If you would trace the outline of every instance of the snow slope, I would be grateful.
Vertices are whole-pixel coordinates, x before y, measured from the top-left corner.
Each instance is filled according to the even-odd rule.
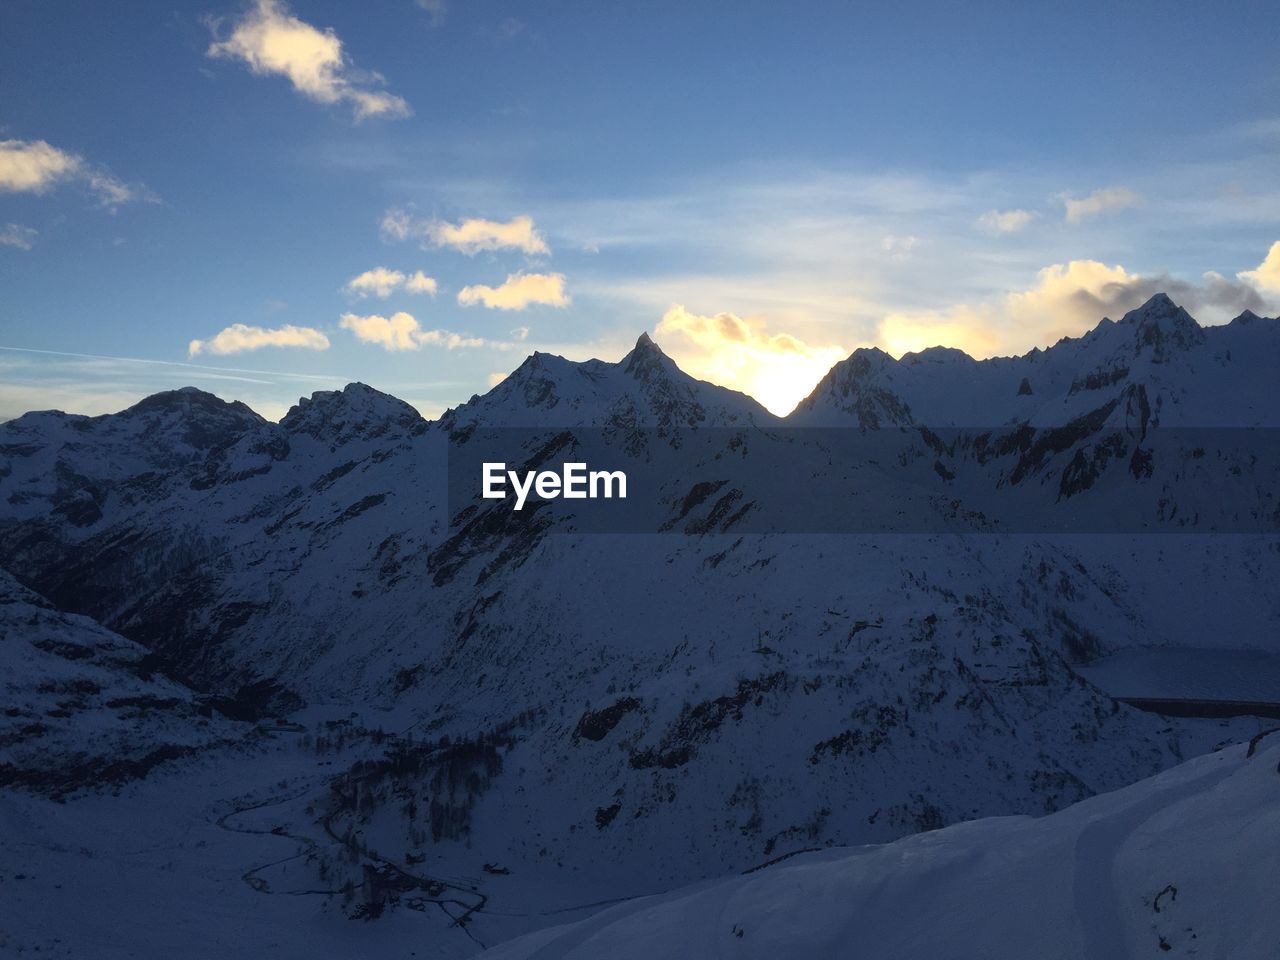
[[[114,785],[145,777],[156,767],[220,745],[235,743],[247,732],[197,700],[188,689],[157,673],[159,666],[143,647],[108,631],[87,618],[60,612],[0,570],[0,699],[0,786],[34,791],[57,798],[95,787]]]
[[[756,871],[606,908],[586,921],[538,932],[482,954],[493,960],[661,960],[694,957],[735,957],[780,960],[856,956],[909,960],[938,957],[1025,958],[1217,957],[1250,960],[1273,958],[1280,935],[1272,866],[1280,856],[1280,744],[1274,736],[1260,740],[1253,756],[1243,744],[1192,760],[1168,772],[1039,819],[1016,817],[972,821],[878,846],[805,853]]]

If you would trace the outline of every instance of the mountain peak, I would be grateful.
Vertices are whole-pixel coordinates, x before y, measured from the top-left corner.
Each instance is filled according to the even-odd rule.
[[[911,423],[911,409],[891,387],[901,363],[878,347],[856,348],[850,356],[834,365],[792,413],[793,422],[809,425],[845,422],[851,417],[863,428],[874,429],[882,425]],[[911,367],[920,355],[908,355],[903,358]]]
[[[1203,343],[1205,336],[1203,329],[1187,311],[1178,305],[1165,293],[1156,293],[1140,307],[1125,314],[1120,321],[1121,325],[1134,328],[1138,351],[1151,347],[1155,362],[1163,362],[1173,350],[1184,349]]]
[[[632,426],[707,425],[729,425],[771,420],[771,415],[753,399],[735,391],[696,379],[685,372],[644,332],[626,355],[614,363],[601,360],[572,361],[552,354],[534,353],[488,393],[446,412],[439,423],[450,431],[481,423],[497,426],[559,426],[628,424]]]
[[[241,401],[225,401],[215,395],[191,386],[152,394],[116,415],[123,422],[136,424],[135,429],[141,429],[154,437],[162,433],[198,451],[220,446],[265,422],[262,417]]]
[[[1181,309],[1165,292],[1158,292],[1153,295],[1139,307],[1126,313],[1120,322],[1125,323],[1133,323],[1144,317],[1171,314],[1177,313]]]
[[[308,398],[301,398],[280,421],[281,426],[291,433],[304,434],[334,443],[358,437],[375,438],[391,433],[411,433],[426,424],[416,409],[404,401],[359,382],[352,382],[339,391],[316,391]]]
[[[836,363],[823,377],[815,387],[809,398],[801,402],[801,406],[808,404],[820,393],[838,391],[846,395],[853,386],[859,384],[871,376],[897,366],[900,362],[879,347],[858,347],[847,358]]]
[[[848,358],[835,364],[822,379],[844,380],[864,378],[873,371],[880,371],[897,366],[900,362],[880,347],[857,347]]]
[[[958,348],[941,346],[933,346],[920,351],[905,354],[902,358],[902,362],[915,363],[954,364],[975,363],[974,359]]]
[[[177,389],[158,392],[144,398],[122,412],[123,415],[142,415],[172,411],[187,413],[200,410],[215,411],[248,418],[258,423],[262,419],[241,401],[225,401],[213,394],[193,386],[185,386]]]
[[[645,332],[641,334],[632,350],[619,363],[624,371],[638,380],[647,381],[670,378],[674,376],[685,376],[674,363]]]
[[[1267,319],[1258,315],[1251,310],[1247,308],[1232,320],[1229,325],[1236,325],[1245,326],[1257,323]]]

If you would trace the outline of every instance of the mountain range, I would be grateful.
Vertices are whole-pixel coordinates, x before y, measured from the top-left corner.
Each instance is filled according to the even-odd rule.
[[[813,849],[827,852],[765,870],[750,896],[783,905],[792,880],[862,890],[870,875],[936,841],[962,861],[1012,841],[1049,852],[1073,814],[973,828],[947,826],[982,817],[1048,815],[1258,732],[1254,718],[1167,717],[1132,708],[1089,680],[1088,666],[1143,647],[1274,652],[1280,609],[1280,450],[1274,440],[1280,321],[1244,314],[1225,326],[1204,327],[1162,294],[1119,320],[1021,357],[978,361],[943,347],[901,357],[863,349],[836,365],[788,418],[777,418],[747,396],[688,377],[646,335],[616,364],[533,354],[494,389],[428,422],[406,403],[359,383],[301,400],[278,424],[191,387],[159,394],[102,418],[40,411],[0,425],[0,607],[7,706],[0,732],[0,811],[40,850],[34,879],[6,840],[3,884],[21,886],[32,918],[3,929],[9,945],[74,955],[141,897],[151,944],[179,946],[194,928],[186,903],[214,901],[209,948],[284,941],[283,954],[394,950],[422,938],[424,955],[466,956],[520,934],[589,915],[610,901],[655,894]],[[457,464],[505,442],[512,461],[551,462],[573,448],[624,460],[650,481],[622,527],[546,502],[526,511],[457,496]],[[123,898],[56,935],[40,925],[113,869]],[[696,915],[709,901],[681,896],[643,908]],[[923,875],[901,889],[915,895],[941,882]],[[874,856],[831,851],[885,843]],[[898,838],[946,827],[937,841]],[[740,941],[764,956],[749,924]]]

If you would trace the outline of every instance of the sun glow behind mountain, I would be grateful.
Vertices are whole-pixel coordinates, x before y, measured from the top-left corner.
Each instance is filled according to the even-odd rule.
[[[817,384],[830,368],[830,364],[811,357],[804,357],[793,354],[779,354],[762,359],[754,372],[754,381],[747,386],[745,391],[773,413],[782,417],[791,412],[799,402],[809,395]]]
[[[744,318],[728,313],[706,316],[694,314],[677,304],[669,309],[657,327],[657,334],[668,336],[672,357],[692,376],[747,393],[776,415],[784,416],[806,397],[833,365],[846,357],[849,351],[838,345],[813,346],[788,333],[768,333],[764,319]]]
[[[858,347],[876,347],[897,358],[934,347],[957,348],[975,359],[1022,355],[1035,348],[1046,349],[1065,337],[1079,337],[1093,329],[1104,316],[1119,317],[1147,301],[1155,292],[1168,290],[1209,326],[1228,321],[1246,309],[1262,315],[1274,314],[1280,287],[1280,242],[1275,242],[1257,269],[1239,272],[1233,279],[1209,270],[1195,283],[1160,273],[1141,274],[1095,260],[1072,260],[1038,269],[1031,283],[970,302],[955,302],[928,309],[883,309],[867,335],[848,337],[842,345],[815,341],[827,329],[781,308],[782,320],[762,315],[740,316],[729,311],[703,316],[674,303],[655,329],[673,358],[692,375],[749,394],[776,415],[786,415],[813,389],[831,367]],[[688,292],[703,297],[696,282]]]

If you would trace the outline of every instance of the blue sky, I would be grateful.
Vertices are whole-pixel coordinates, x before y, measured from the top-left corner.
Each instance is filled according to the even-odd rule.
[[[8,0],[0,19],[0,418],[47,406],[92,414],[117,409],[154,390],[191,383],[279,417],[298,396],[358,379],[403,397],[431,416],[482,391],[534,349],[616,360],[645,329],[691,373],[748,391],[779,411],[798,400],[834,360],[872,343],[897,354],[941,342],[987,356],[1047,345],[1166,288],[1205,322],[1223,322],[1245,307],[1275,313],[1280,295],[1280,8],[1258,3],[963,4],[498,2],[451,0],[134,2],[117,4]]]

